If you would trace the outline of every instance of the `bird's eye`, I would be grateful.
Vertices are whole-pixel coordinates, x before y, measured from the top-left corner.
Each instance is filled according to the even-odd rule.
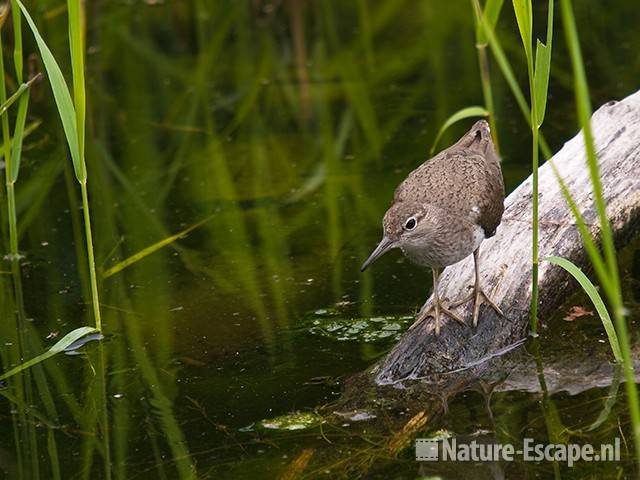
[[[416,219],[414,217],[410,217],[405,223],[404,225],[404,229],[407,230],[412,230],[416,227],[417,223]]]

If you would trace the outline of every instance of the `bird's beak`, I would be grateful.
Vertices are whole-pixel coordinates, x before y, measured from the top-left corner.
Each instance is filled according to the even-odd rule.
[[[362,265],[360,271],[362,272],[372,263],[379,257],[381,256],[389,250],[395,247],[396,243],[392,240],[385,236],[384,236],[378,245]]]

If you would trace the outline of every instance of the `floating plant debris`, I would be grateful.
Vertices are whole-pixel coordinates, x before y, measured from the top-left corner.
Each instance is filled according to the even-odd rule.
[[[304,324],[304,328],[310,333],[339,341],[349,341],[369,343],[385,341],[397,341],[405,330],[409,327],[414,320],[413,316],[382,316],[367,318],[347,318],[335,310],[331,309],[319,309],[312,313]]]
[[[262,420],[258,425],[265,429],[276,430],[300,430],[314,427],[324,422],[324,419],[318,414],[310,412],[295,412],[293,413],[277,417],[270,419]]]

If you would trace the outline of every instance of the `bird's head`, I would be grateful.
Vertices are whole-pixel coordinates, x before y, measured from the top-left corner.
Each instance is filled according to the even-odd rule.
[[[361,271],[363,271],[378,258],[388,251],[394,248],[401,247],[408,244],[420,242],[421,238],[430,232],[433,226],[429,220],[427,209],[422,205],[416,202],[396,202],[386,212],[383,219],[383,237],[379,244],[361,266]]]

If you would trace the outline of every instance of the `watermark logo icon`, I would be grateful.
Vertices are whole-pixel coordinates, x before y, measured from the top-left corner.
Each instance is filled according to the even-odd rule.
[[[416,460],[421,461],[436,461],[439,459],[438,440],[421,439],[417,439],[415,447],[416,449]]]

